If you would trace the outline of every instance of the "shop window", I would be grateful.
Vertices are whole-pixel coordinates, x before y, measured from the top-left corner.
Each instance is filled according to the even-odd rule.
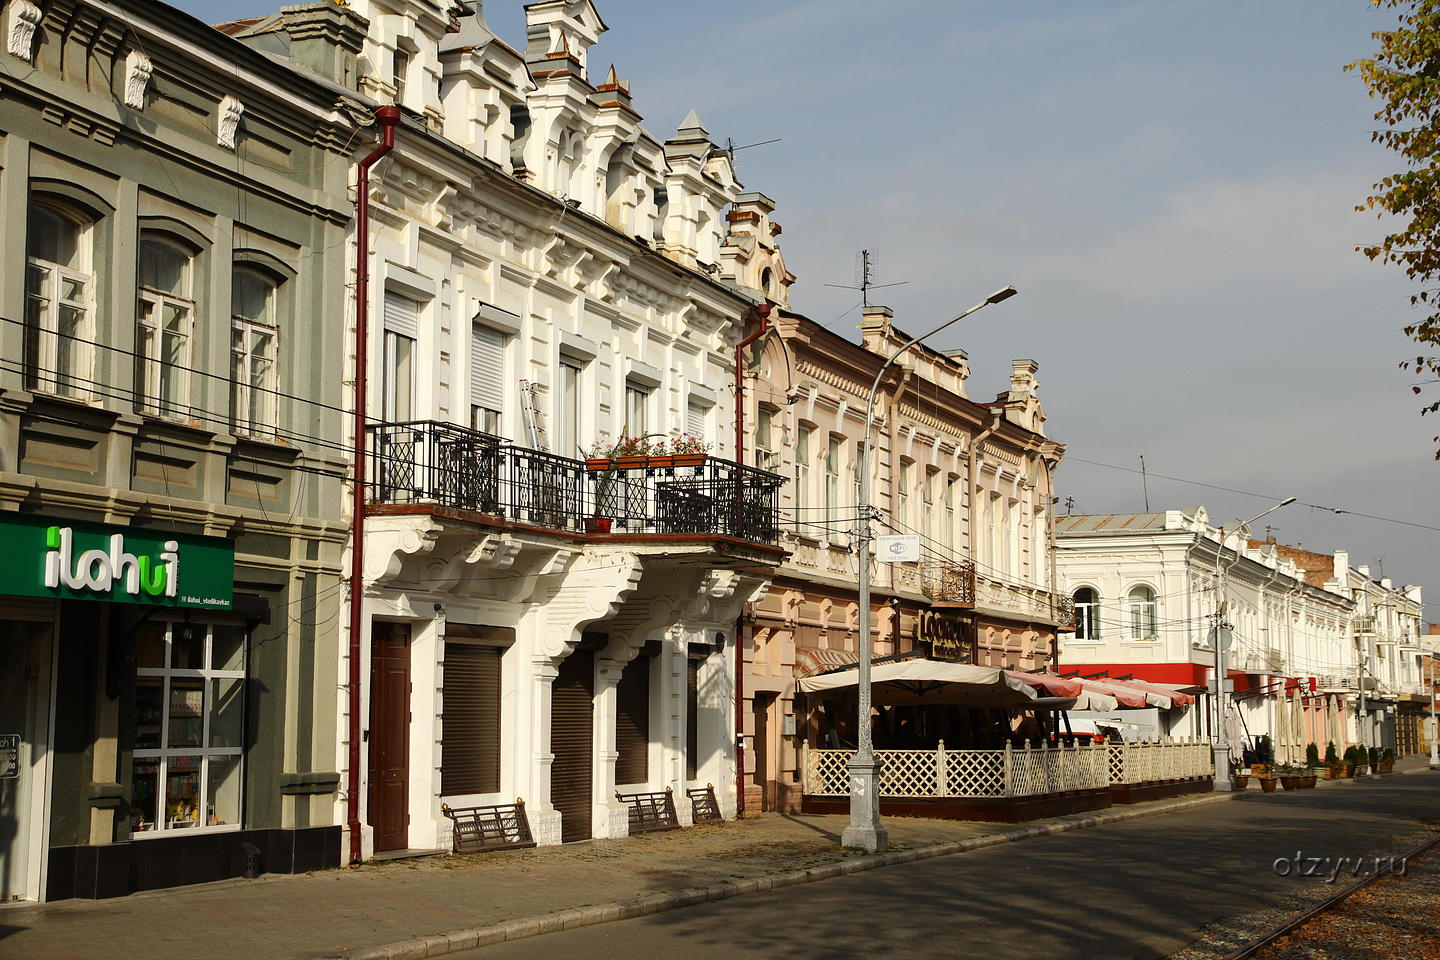
[[[137,672],[131,784],[130,829],[132,838],[159,836],[177,831],[198,832],[236,830],[241,826],[246,636],[240,625],[150,622],[138,629],[135,641]]]
[[[277,370],[278,328],[276,318],[277,285],[271,277],[253,269],[235,268],[232,279],[232,328],[231,399],[232,423],[236,432],[263,437],[273,437],[277,423]]]
[[[194,316],[196,306],[192,292],[192,255],[171,242],[152,237],[142,237],[139,244],[137,335],[140,372],[140,408],[143,413],[176,419],[188,414]]]
[[[78,399],[88,399],[92,378],[93,300],[94,276],[90,269],[89,223],[45,204],[30,203],[26,239],[26,375],[28,387]]]

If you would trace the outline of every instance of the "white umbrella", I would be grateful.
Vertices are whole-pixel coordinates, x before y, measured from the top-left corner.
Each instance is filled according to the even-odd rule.
[[[876,705],[909,705],[942,704],[982,707],[1036,707],[1037,694],[1034,688],[1007,675],[1003,669],[918,658],[877,664],[871,669],[872,699]],[[858,686],[859,678],[857,667],[800,679],[797,683],[798,690],[811,694],[836,693]],[[1047,698],[1041,708],[1064,709],[1057,698]]]

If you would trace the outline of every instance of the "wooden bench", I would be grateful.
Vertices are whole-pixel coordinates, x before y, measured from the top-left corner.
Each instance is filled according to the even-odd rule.
[[[629,827],[630,834],[678,829],[680,826],[671,789],[667,787],[663,792],[653,792],[626,794],[615,793],[616,799],[628,807]]]
[[[517,798],[516,803],[454,808],[442,803],[442,813],[453,822],[452,848],[455,853],[474,853],[502,849],[515,849],[535,847],[523,800]]]
[[[719,808],[712,784],[707,784],[706,788],[688,788],[686,793],[692,805],[692,820],[694,824],[714,822],[723,822],[724,818]]]

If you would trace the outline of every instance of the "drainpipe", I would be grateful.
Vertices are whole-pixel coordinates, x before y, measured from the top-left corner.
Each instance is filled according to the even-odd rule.
[[[745,812],[744,760],[743,747],[744,726],[743,693],[744,660],[743,656],[745,619],[743,613],[737,616],[735,627],[735,707],[737,819]],[[770,304],[759,304],[753,308],[758,321],[757,329],[738,343],[735,350],[735,462],[744,465],[744,441],[745,415],[743,351],[768,332],[768,318],[772,308]]]
[[[369,254],[369,169],[392,149],[401,112],[397,106],[389,105],[376,109],[376,117],[381,126],[381,143],[359,163],[357,176],[356,213],[356,273],[355,306],[356,324],[352,514],[353,534],[349,597],[350,608],[347,695],[349,716],[348,741],[347,827],[349,831],[349,863],[358,865],[362,860],[361,826],[359,816],[360,771],[361,645],[363,618],[364,523],[366,499],[366,435]]]

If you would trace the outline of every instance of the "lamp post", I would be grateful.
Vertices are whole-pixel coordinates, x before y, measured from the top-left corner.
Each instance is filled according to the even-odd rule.
[[[885,848],[889,840],[879,818],[878,763],[874,754],[870,719],[871,703],[871,663],[872,657],[870,591],[870,466],[875,399],[883,377],[896,359],[920,342],[985,307],[1010,298],[1018,292],[1013,285],[997,291],[960,314],[906,343],[888,357],[875,377],[867,399],[864,433],[860,456],[860,487],[856,533],[858,550],[859,658],[857,753],[847,765],[850,783],[850,823],[842,833],[842,846],[873,852]]]
[[[1226,626],[1225,575],[1229,570],[1221,564],[1227,536],[1225,528],[1222,524],[1216,556],[1216,595],[1217,609],[1214,615],[1215,631],[1214,639],[1216,683],[1214,697],[1214,742],[1213,747],[1214,773],[1214,789],[1224,793],[1233,789],[1229,774],[1229,751],[1225,736],[1225,729],[1227,716],[1224,684],[1226,676],[1225,653],[1223,638]],[[1246,528],[1273,512],[1294,502],[1297,498],[1292,496],[1280,502],[1253,518],[1240,524],[1237,530]]]

